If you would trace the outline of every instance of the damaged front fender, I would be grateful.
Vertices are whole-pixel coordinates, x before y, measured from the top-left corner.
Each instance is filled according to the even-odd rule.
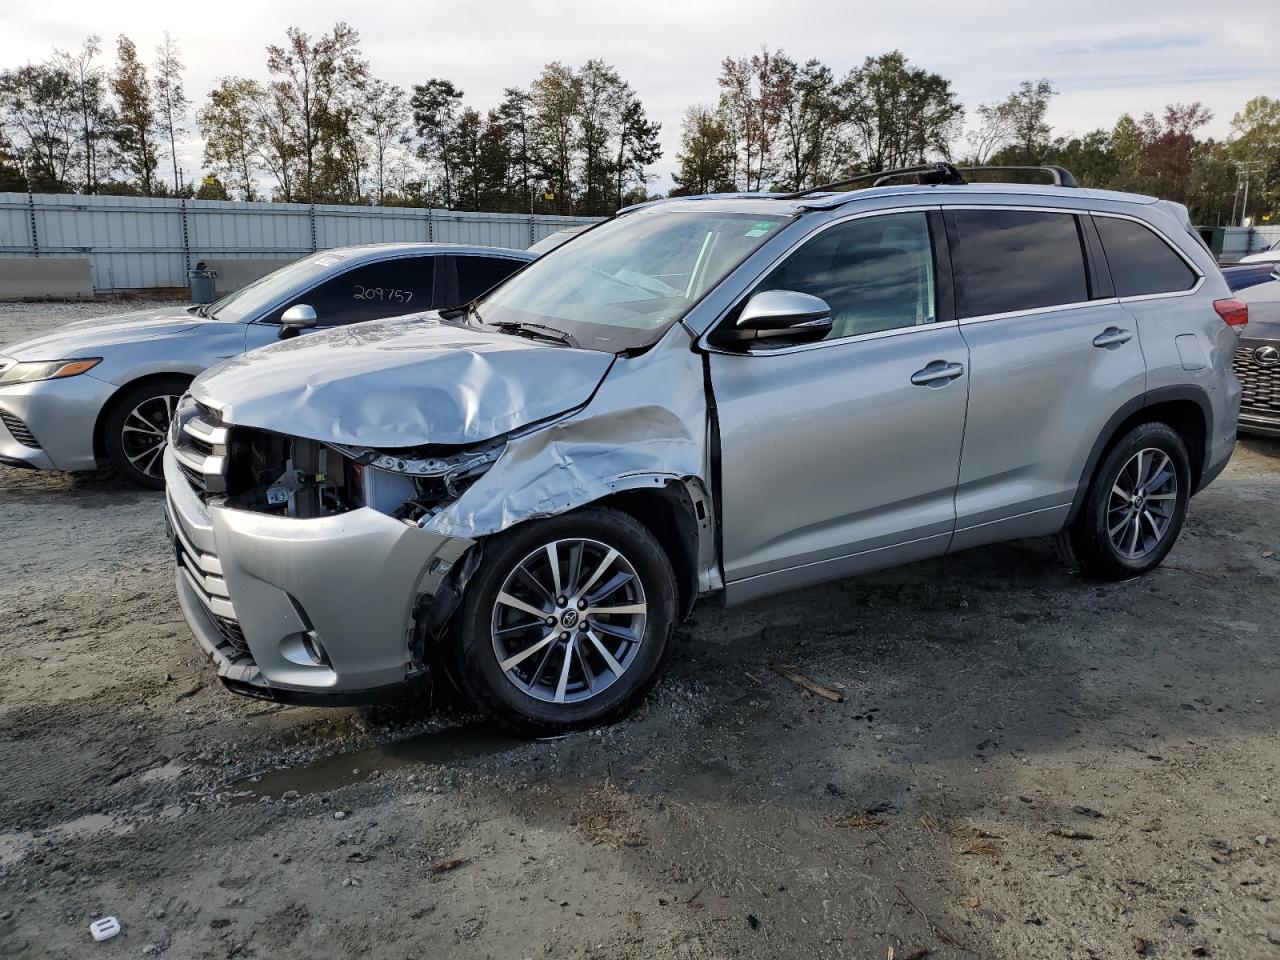
[[[702,482],[707,475],[707,407],[700,356],[692,351],[686,332],[677,326],[658,345],[641,356],[620,358],[588,404],[576,413],[534,431],[509,439],[498,460],[455,501],[419,521],[427,532],[471,539],[492,535],[526,520],[557,515],[621,492],[694,479]],[[655,403],[655,383],[669,388],[661,403]]]

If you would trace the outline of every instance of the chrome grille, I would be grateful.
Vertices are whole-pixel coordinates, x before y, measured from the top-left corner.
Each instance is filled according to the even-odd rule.
[[[166,504],[169,511],[169,518],[178,569],[199,600],[211,624],[224,642],[222,652],[233,663],[252,662],[252,656],[237,618],[224,580],[221,562],[216,555],[200,551],[194,545],[184,529],[176,511],[171,504]]]
[[[40,445],[23,420],[8,411],[0,410],[0,419],[9,432],[18,443],[33,449],[41,449]]]
[[[1280,419],[1280,365],[1263,366],[1257,360],[1254,352],[1268,344],[1262,343],[1253,344],[1236,346],[1233,361],[1234,370],[1242,388],[1242,411]]]
[[[193,488],[202,496],[225,492],[228,430],[222,423],[218,412],[187,397],[180,406],[175,416],[172,437],[172,450],[178,466]]]

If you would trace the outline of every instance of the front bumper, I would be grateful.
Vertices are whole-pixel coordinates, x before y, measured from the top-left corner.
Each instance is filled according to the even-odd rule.
[[[97,466],[94,448],[94,431],[99,414],[117,388],[88,374],[79,376],[0,387],[0,463],[49,470],[90,470]]]
[[[436,594],[448,573],[472,542],[431,534],[368,508],[323,518],[297,519],[203,504],[181,471],[170,449],[165,452],[166,510],[177,558],[178,601],[199,645],[213,661],[226,686],[239,693],[285,702],[340,704],[363,702],[395,696],[427,677],[421,651],[414,649],[415,611]]]

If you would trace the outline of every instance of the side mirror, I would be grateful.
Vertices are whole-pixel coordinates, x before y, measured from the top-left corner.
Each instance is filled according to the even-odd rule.
[[[281,339],[296,336],[303,330],[309,329],[317,325],[318,319],[314,308],[306,304],[297,304],[285,310],[280,319],[281,328],[280,335]]]
[[[774,290],[757,293],[746,303],[734,325],[717,331],[716,341],[720,343],[747,344],[763,341],[790,342],[800,343],[817,341],[826,337],[832,330],[831,309],[824,299],[797,291]]]

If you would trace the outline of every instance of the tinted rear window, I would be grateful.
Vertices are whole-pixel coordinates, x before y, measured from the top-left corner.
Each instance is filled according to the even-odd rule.
[[[1089,300],[1084,253],[1075,215],[1012,210],[974,210],[954,209],[948,212],[956,229],[958,248],[953,253],[958,313],[961,318],[1035,309]]]
[[[1097,215],[1094,219],[1101,237],[1117,294],[1121,297],[1183,291],[1191,288],[1197,282],[1197,276],[1171,247],[1150,229],[1135,221]]]
[[[456,258],[458,293],[458,304],[467,303],[503,281],[523,265],[523,261],[511,259],[461,255]]]

